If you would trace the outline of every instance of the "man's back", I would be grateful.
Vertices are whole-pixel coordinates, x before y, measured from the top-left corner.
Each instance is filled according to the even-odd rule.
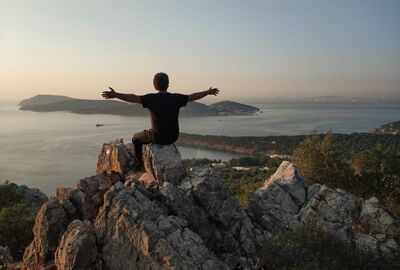
[[[166,92],[161,92],[154,94],[149,94],[139,97],[141,98],[141,102],[144,108],[148,108],[150,110],[151,118],[152,129],[154,133],[155,141],[161,144],[167,144],[175,142],[177,140],[179,133],[179,121],[178,123],[179,109],[184,106],[185,106],[188,100],[188,95],[177,94]]]
[[[134,156],[136,161],[136,165],[140,167],[143,165],[142,156],[142,145],[150,143],[167,144],[173,143],[177,140],[179,133],[179,125],[178,123],[179,109],[187,104],[187,102],[198,100],[208,95],[218,95],[219,89],[210,87],[207,91],[196,92],[189,95],[175,94],[167,92],[169,85],[169,79],[167,74],[161,72],[154,75],[153,83],[156,90],[160,92],[156,94],[149,94],[141,96],[133,94],[127,94],[115,92],[113,88],[109,87],[110,91],[103,91],[102,96],[107,99],[116,98],[129,102],[142,104],[144,108],[149,108],[151,115],[152,130],[144,130],[135,134],[132,140],[135,149]]]

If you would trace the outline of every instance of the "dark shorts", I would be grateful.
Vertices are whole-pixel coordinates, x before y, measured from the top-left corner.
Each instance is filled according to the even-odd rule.
[[[155,132],[151,129],[147,130],[144,130],[135,134],[132,139],[140,142],[143,144],[147,144],[152,143],[165,145],[174,143],[177,139],[177,136],[172,138],[160,136],[160,135],[153,133]]]
[[[135,134],[134,133],[133,140],[136,140],[142,143],[142,144],[155,143],[156,143],[155,137],[152,129],[148,130],[144,130]]]

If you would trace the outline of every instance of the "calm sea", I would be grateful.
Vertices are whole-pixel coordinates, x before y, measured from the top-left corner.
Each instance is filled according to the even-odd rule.
[[[63,112],[35,113],[36,112],[19,111],[17,104],[0,104],[0,181],[9,180],[17,183],[39,188],[48,194],[53,195],[57,186],[68,186],[73,187],[78,179],[95,174],[95,165],[102,143],[107,142],[115,138],[123,138],[125,142],[129,142],[134,132],[149,127],[149,119],[145,117],[133,117],[106,115],[82,115]],[[307,104],[252,104],[262,109],[262,113],[254,116],[235,116],[180,118],[180,127],[182,132],[202,134],[225,135],[235,136],[248,135],[258,136],[267,135],[284,135],[307,134],[311,131],[325,131],[329,129],[340,133],[364,132],[388,122],[399,120],[400,116],[400,105],[348,104],[331,104],[327,105]],[[222,152],[201,150],[184,147],[180,147],[180,151],[183,158],[206,158],[227,160],[238,155]],[[96,123],[101,123],[106,126],[96,128]]]

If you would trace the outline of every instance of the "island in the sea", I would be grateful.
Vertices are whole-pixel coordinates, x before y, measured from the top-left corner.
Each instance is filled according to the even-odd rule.
[[[109,114],[131,116],[140,116],[147,115],[148,111],[139,104],[135,104],[111,100],[100,100],[78,99],[65,96],[53,95],[38,95],[24,100],[19,103],[21,110],[40,112],[66,111],[74,113],[85,114]],[[181,116],[207,116],[230,115],[252,115],[260,112],[260,109],[256,107],[231,101],[224,101],[208,105],[197,102],[191,102],[181,109]]]

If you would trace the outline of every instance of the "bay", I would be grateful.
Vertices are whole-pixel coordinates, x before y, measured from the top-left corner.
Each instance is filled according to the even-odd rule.
[[[95,174],[96,159],[103,143],[116,138],[123,138],[125,142],[130,142],[132,135],[136,132],[150,127],[149,117],[132,117],[112,115],[83,115],[64,112],[53,112],[41,113],[25,111],[20,111],[16,103],[0,103],[0,181],[6,180],[39,188],[48,194],[53,195],[57,186],[74,186],[78,179]],[[323,132],[329,129],[339,133],[368,132],[373,128],[385,123],[399,120],[400,112],[400,106],[396,104],[384,105],[378,104],[250,104],[260,108],[262,113],[252,116],[223,116],[184,118],[180,118],[180,128],[182,132],[199,134],[242,136],[288,135],[307,134],[313,131]],[[185,147],[179,147],[183,158],[205,158],[226,160],[239,155],[217,151],[204,150]],[[96,123],[104,124],[104,127],[95,127]]]

